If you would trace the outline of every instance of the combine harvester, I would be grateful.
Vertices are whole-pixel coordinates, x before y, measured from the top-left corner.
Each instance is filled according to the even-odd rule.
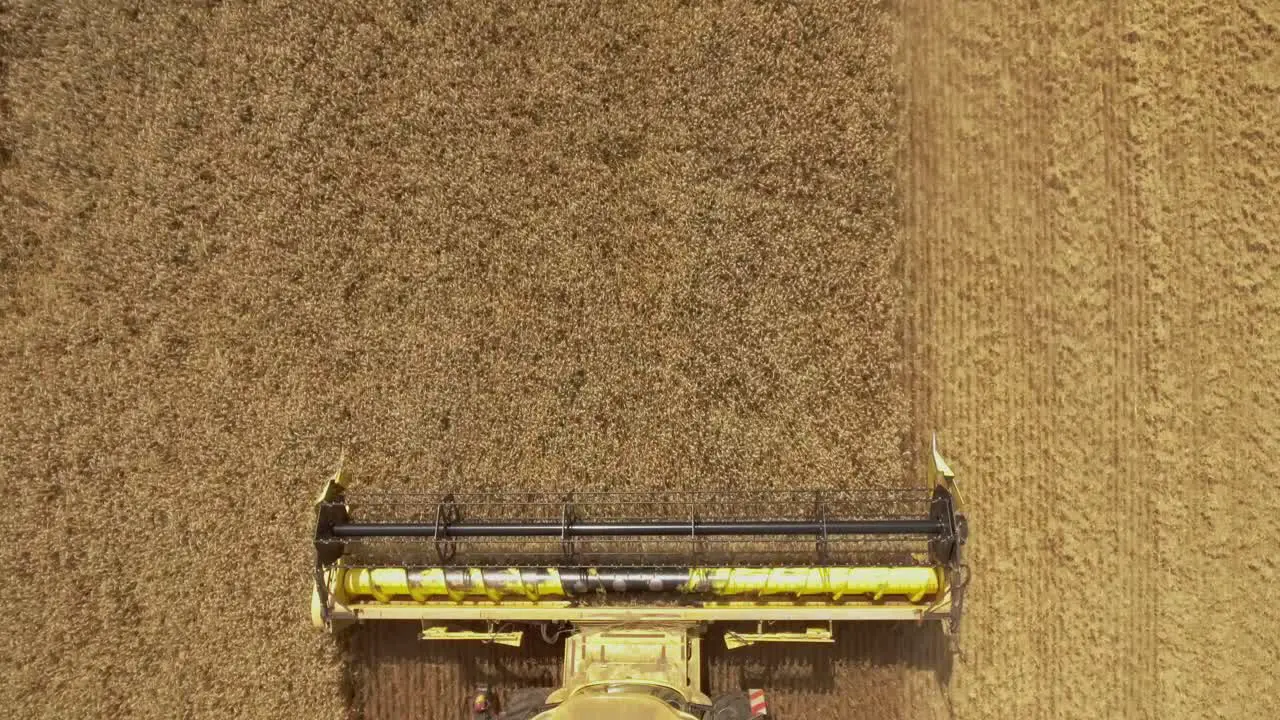
[[[730,649],[760,643],[832,643],[835,622],[875,620],[939,621],[947,633],[957,632],[967,572],[960,556],[967,532],[954,477],[934,445],[930,486],[911,489],[842,489],[722,494],[691,492],[670,498],[637,493],[516,494],[502,498],[466,493],[362,494],[347,489],[341,471],[326,484],[317,502],[315,581],[312,606],[313,623],[336,632],[355,624],[392,620],[419,621],[427,641],[478,641],[520,646],[525,629],[536,626],[545,641],[565,638],[561,686],[552,692],[498,699],[481,687],[473,700],[474,717],[516,720],[746,720],[768,713],[763,691],[737,689],[712,698],[702,688],[701,639],[709,623],[724,623],[724,639]]]

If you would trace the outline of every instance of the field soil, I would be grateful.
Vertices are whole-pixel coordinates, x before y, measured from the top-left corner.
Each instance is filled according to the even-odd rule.
[[[916,436],[937,427],[953,455],[973,516],[971,559],[974,576],[962,646],[948,692],[956,718],[1237,718],[1277,714],[1277,609],[1252,593],[1275,585],[1276,561],[1267,548],[1280,529],[1267,465],[1280,449],[1280,252],[1276,195],[1280,188],[1280,10],[1266,2],[1195,2],[905,3],[904,10],[908,108],[905,172],[906,287],[913,306],[907,338]]]
[[[972,586],[958,649],[929,629],[892,624],[842,629],[834,647],[724,652],[708,638],[710,686],[771,688],[779,716],[857,718],[1264,718],[1277,712],[1273,539],[1280,531],[1267,461],[1280,451],[1280,209],[1280,12],[1262,2],[1094,3],[674,3],[657,7],[456,3],[0,3],[0,457],[9,483],[1,571],[11,584],[0,656],[0,700],[20,717],[459,718],[472,685],[551,686],[560,662],[554,648],[424,647],[407,627],[368,628],[336,641],[307,624],[312,497],[340,457],[360,485],[391,490],[446,483],[499,492],[504,488],[671,490],[916,483],[928,434],[937,430],[972,510]]]

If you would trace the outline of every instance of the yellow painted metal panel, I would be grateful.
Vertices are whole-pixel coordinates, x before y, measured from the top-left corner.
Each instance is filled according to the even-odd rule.
[[[538,573],[526,574],[515,568],[492,570],[472,568],[448,572],[441,568],[425,568],[414,570],[403,568],[345,568],[338,570],[342,590],[347,598],[371,597],[385,603],[396,597],[408,597],[419,602],[425,602],[429,598],[448,597],[456,601],[476,597],[486,597],[495,601],[508,597],[522,597],[533,600],[543,597],[566,595],[554,567]]]
[[[916,604],[937,593],[941,585],[940,570],[930,567],[830,567],[722,568],[689,568],[689,581],[677,590],[683,594],[702,594],[719,597],[826,596],[837,602],[847,596],[864,596],[879,602],[887,596],[901,596]],[[352,601],[371,598],[383,603],[402,598],[422,602],[446,597],[456,602],[481,597],[496,601],[512,598],[534,599],[568,596],[554,567],[530,573],[514,568],[493,570],[474,568],[446,571],[441,568],[338,568],[336,585],[345,599]]]
[[[939,587],[938,571],[930,567],[802,567],[798,568],[694,568],[686,592],[706,592],[717,596],[826,595],[837,601],[846,595],[866,595],[880,601],[887,595],[905,596],[912,602],[921,602],[925,596],[936,593]]]
[[[335,607],[332,615],[335,629],[349,623],[371,620],[495,621],[639,622],[683,622],[815,620],[822,621],[906,620],[947,619],[950,611],[950,602],[927,607],[903,603],[878,605],[866,603],[705,603],[695,606],[573,606],[568,603],[490,603],[362,603]]]
[[[725,632],[724,638],[726,649],[735,649],[761,643],[773,643],[777,642],[790,643],[818,643],[829,644],[834,643],[834,632],[829,628],[815,628],[811,627],[802,632],[762,632],[748,633],[732,631]]]
[[[480,631],[452,630],[446,627],[435,626],[424,628],[419,637],[423,640],[477,641],[505,645],[513,647],[520,647],[522,643],[523,631],[500,632],[492,631]]]

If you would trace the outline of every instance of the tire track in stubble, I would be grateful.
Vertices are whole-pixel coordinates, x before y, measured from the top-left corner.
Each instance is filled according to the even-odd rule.
[[[1050,124],[1055,105],[1054,91],[1045,63],[1034,62],[1035,23],[1024,17],[1018,29],[1021,37],[1021,96],[1017,98],[1024,129],[1023,157],[1026,161],[1026,176],[1020,179],[1025,187],[1041,188],[1030,197],[1031,216],[1025,221],[1033,236],[1021,243],[1019,257],[1023,267],[1022,294],[1026,301],[1018,330],[1021,337],[1034,340],[1033,358],[1024,356],[1021,364],[1027,370],[1022,397],[1027,398],[1029,416],[1023,426],[1037,431],[1018,440],[1022,467],[1028,470],[1026,476],[1036,478],[1023,527],[1025,541],[1017,546],[1043,553],[1051,550],[1056,540],[1043,529],[1050,527],[1049,504],[1044,498],[1057,490],[1048,464],[1046,437],[1053,438],[1056,398],[1054,374],[1054,349],[1056,278],[1045,258],[1055,257],[1051,201],[1043,186],[1053,170],[1047,150]],[[1029,577],[1036,617],[1053,618],[1055,575],[1045,567]],[[1046,716],[1056,716],[1058,704],[1052,679],[1058,669],[1035,672],[1035,668],[1023,668],[1020,676],[1034,678],[1034,696],[1040,700],[1040,712]],[[1050,620],[1034,636],[1034,653],[1024,653],[1024,662],[1043,662],[1056,656],[1052,650],[1062,642],[1062,623]]]
[[[1127,576],[1119,594],[1125,604],[1124,658],[1132,665],[1132,671],[1122,674],[1126,717],[1151,717],[1154,711],[1148,703],[1155,690],[1154,663],[1155,654],[1153,616],[1150,605],[1154,596],[1153,556],[1150,550],[1155,530],[1152,520],[1151,494],[1143,490],[1142,469],[1146,462],[1148,437],[1139,408],[1149,387],[1142,370],[1146,264],[1140,253],[1137,219],[1140,213],[1129,121],[1132,105],[1125,87],[1132,57],[1123,40],[1132,24],[1131,7],[1109,0],[1106,4],[1108,82],[1103,86],[1105,146],[1113,253],[1113,297],[1111,306],[1116,352],[1112,389],[1113,421],[1116,430],[1113,460],[1121,505],[1120,557]]]
[[[972,29],[977,21],[989,21],[970,6],[934,3],[926,11],[932,19],[929,64],[939,68],[931,95],[931,115],[943,124],[936,137],[923,140],[932,148],[939,175],[931,211],[936,220],[937,231],[925,240],[934,253],[926,283],[933,289],[928,312],[937,319],[934,333],[936,352],[928,381],[940,384],[931,409],[938,427],[947,431],[943,438],[944,451],[965,461],[957,470],[969,504],[986,492],[997,507],[1007,502],[1008,490],[993,462],[999,445],[995,438],[979,430],[992,409],[983,376],[972,367],[983,362],[989,370],[1000,352],[983,341],[991,331],[990,306],[977,300],[985,296],[983,273],[971,273],[974,262],[980,262],[984,240],[975,234],[982,225],[968,209],[974,206],[990,206],[992,187],[979,182],[985,175],[966,160],[987,155],[973,150],[979,140],[969,124],[987,111],[965,91],[973,65],[990,43],[989,31]],[[1008,656],[1012,641],[1007,634],[991,631],[998,626],[998,617],[969,602],[961,642],[969,655],[963,662],[981,666],[989,656]],[[988,548],[1008,541],[1009,528],[978,520],[975,542],[971,542],[969,560],[978,575],[991,563]],[[987,575],[972,588],[969,598],[978,597],[991,608],[999,603],[1000,584]],[[965,42],[956,43],[949,34],[962,27]],[[995,643],[975,642],[974,638],[995,636]]]
[[[915,301],[910,321],[916,330],[906,346],[914,358],[913,393],[917,451],[922,453],[930,433],[938,431],[945,452],[982,452],[969,432],[971,421],[949,415],[948,395],[968,393],[969,374],[943,375],[942,367],[950,367],[949,354],[958,350],[943,339],[960,328],[961,319],[967,317],[960,307],[948,301],[954,291],[948,269],[963,258],[959,245],[948,241],[956,236],[952,213],[937,210],[954,206],[958,200],[951,192],[962,169],[953,163],[954,149],[962,141],[952,109],[956,108],[954,68],[944,33],[955,7],[907,2],[904,36],[910,44],[908,83],[911,122],[908,149],[912,176],[905,202],[911,211],[905,232],[909,251],[909,290]],[[953,663],[946,645],[939,647],[932,663]],[[949,686],[940,687],[949,714],[955,713]],[[906,698],[907,707],[922,709],[921,699]],[[971,623],[966,633],[975,632]]]
[[[980,401],[990,417],[1000,418],[994,445],[1005,458],[999,474],[1008,480],[996,482],[999,490],[1010,489],[996,497],[1000,506],[1008,508],[1006,515],[1020,520],[1001,522],[1004,535],[996,548],[1033,548],[1037,542],[1034,534],[1036,505],[1027,505],[1028,488],[1034,493],[1036,487],[1018,479],[1028,467],[1025,449],[1033,427],[1027,412],[1027,393],[1022,391],[1030,362],[1025,343],[1029,302],[1026,285],[1031,269],[1022,259],[1025,247],[1035,241],[1014,230],[1024,225],[1022,204],[1017,201],[1021,188],[1026,187],[1026,153],[1013,152],[1011,148],[1027,148],[1034,133],[1034,123],[1009,82],[1009,95],[1002,95],[1007,110],[998,123],[1002,131],[986,135],[991,147],[987,155],[994,164],[989,173],[994,189],[986,203],[994,209],[996,226],[1001,230],[991,239],[998,251],[989,262],[996,264],[984,274],[995,282],[982,293],[1000,311],[987,326],[999,329],[999,334],[991,336],[1001,363],[992,373],[1006,393],[985,392]],[[1002,81],[1018,77],[1017,54],[1008,52],[997,59]],[[1035,678],[1028,665],[1039,653],[1016,653],[1018,677]],[[1026,578],[1018,578],[1018,582],[1000,582],[999,605],[1016,602],[1007,589],[1024,585]],[[997,42],[1005,42],[1017,32],[1016,24],[1006,19],[998,24]],[[978,157],[980,153],[967,148],[963,157]],[[992,107],[991,117],[999,117]],[[1014,570],[1019,576],[1026,570]]]
[[[904,379],[911,402],[911,459],[923,458],[925,443],[931,432],[941,429],[930,378],[937,366],[935,339],[936,330],[926,309],[934,305],[937,289],[932,281],[932,255],[919,238],[940,237],[940,232],[928,222],[937,215],[928,210],[941,199],[931,190],[941,184],[935,180],[941,171],[936,153],[930,152],[931,142],[941,131],[933,105],[936,101],[937,84],[928,50],[937,47],[932,16],[920,3],[904,2],[900,5],[906,137],[902,146],[903,166],[907,176],[902,204],[903,275],[906,288],[904,351],[910,367]],[[902,702],[914,715],[922,717],[924,703],[918,693],[933,690],[918,683],[903,682]],[[948,647],[943,644],[923,659],[926,667],[949,667]],[[917,460],[908,476],[923,483],[926,472]],[[944,707],[949,705],[949,689],[944,685],[938,689]],[[935,674],[925,684],[940,682]],[[942,716],[945,708],[933,716]]]
[[[1019,246],[1018,256],[1021,267],[1021,296],[1026,300],[1017,330],[1023,352],[1020,365],[1027,371],[1018,388],[1027,414],[1021,424],[1028,432],[1012,440],[1019,449],[1019,479],[1033,480],[1020,505],[1026,517],[1020,522],[1027,540],[1009,549],[1019,548],[1031,558],[1052,558],[1062,540],[1052,531],[1062,489],[1056,466],[1053,442],[1058,435],[1061,401],[1057,381],[1057,335],[1060,325],[1056,300],[1061,290],[1061,277],[1052,263],[1057,254],[1057,237],[1054,230],[1054,167],[1051,149],[1053,121],[1059,111],[1059,97],[1047,64],[1038,60],[1044,30],[1041,17],[1023,16],[1019,25],[1022,82],[1017,85],[1023,92],[1017,103],[1026,125],[1026,136],[1018,152],[1026,158],[1026,174],[1018,181],[1030,211],[1021,221],[1029,236]],[[1024,711],[1033,717],[1057,717],[1060,705],[1060,683],[1054,681],[1063,671],[1059,649],[1065,641],[1064,625],[1055,606],[1061,594],[1059,577],[1052,562],[1041,562],[1024,578],[1031,589],[1032,616],[1045,619],[1043,625],[1029,633],[1030,652],[1024,677],[1035,677],[1033,692],[1023,699]]]
[[[1121,100],[1120,11],[1112,4],[1077,12],[1065,7],[1062,21],[1079,30],[1066,45],[1072,60],[1052,64],[1057,77],[1066,77],[1078,63],[1082,78],[1064,87],[1063,105],[1052,112],[1066,123],[1052,149],[1064,155],[1067,193],[1060,193],[1056,227],[1074,252],[1057,260],[1065,276],[1062,296],[1075,299],[1070,325],[1062,329],[1071,344],[1067,359],[1076,388],[1060,388],[1064,424],[1056,436],[1067,439],[1065,458],[1087,488],[1090,476],[1105,479],[1101,495],[1071,494],[1059,482],[1049,494],[1054,506],[1063,508],[1059,532],[1078,533],[1082,523],[1094,530],[1095,541],[1072,541],[1058,581],[1083,583],[1085,605],[1069,608],[1063,620],[1095,634],[1121,664],[1121,671],[1111,675],[1094,668],[1075,674],[1076,683],[1055,684],[1055,706],[1065,708],[1073,696],[1093,704],[1095,712],[1133,714],[1147,696],[1136,690],[1151,652],[1136,614],[1137,599],[1149,589],[1151,574],[1138,547],[1145,533],[1136,476],[1141,463],[1142,440],[1135,395],[1144,385],[1136,367],[1141,264],[1135,250],[1132,212],[1135,195],[1125,110]],[[1069,669],[1059,659],[1048,678],[1069,678]],[[1079,662],[1088,656],[1084,648],[1067,646],[1069,655]],[[1073,588],[1060,585],[1050,596],[1066,598]],[[1102,422],[1087,426],[1091,416]],[[1091,84],[1098,90],[1083,92]]]
[[[1062,252],[1046,259],[1060,279],[1049,292],[1067,301],[1061,325],[1063,386],[1052,388],[1058,411],[1050,438],[1055,457],[1041,469],[1046,487],[1043,500],[1050,514],[1050,599],[1075,598],[1047,617],[1062,628],[1065,643],[1041,650],[1049,653],[1042,669],[1051,697],[1045,712],[1034,716],[1047,718],[1064,708],[1110,716],[1117,679],[1081,662],[1091,652],[1069,636],[1093,636],[1101,649],[1114,645],[1116,602],[1108,597],[1119,576],[1115,557],[1117,505],[1113,451],[1116,434],[1111,412],[1115,346],[1113,324],[1107,299],[1114,271],[1107,255],[1113,250],[1103,236],[1110,233],[1110,214],[1106,197],[1111,186],[1103,104],[1098,90],[1084,94],[1078,88],[1101,72],[1098,44],[1101,9],[1080,3],[1059,7],[1045,19],[1046,26],[1062,27],[1065,38],[1055,44],[1060,51],[1047,59],[1051,129],[1045,151],[1051,154],[1053,175],[1046,182],[1049,200],[1050,236],[1062,238]]]
[[[1156,685],[1154,565],[1154,495],[1142,492],[1149,434],[1143,411],[1151,373],[1145,324],[1151,305],[1143,249],[1136,244],[1143,210],[1135,182],[1135,156],[1128,125],[1135,102],[1126,92],[1128,7],[1074,5],[1007,14],[976,5],[922,10],[939,21],[938,48],[915,51],[912,62],[943,65],[934,76],[914,70],[912,77],[941,78],[933,106],[913,94],[913,103],[938,124],[934,140],[944,151],[930,189],[917,169],[911,190],[917,197],[913,214],[917,293],[915,336],[927,354],[917,360],[917,382],[940,383],[931,395],[917,390],[916,402],[944,420],[977,482],[969,497],[977,522],[972,549],[981,603],[971,603],[966,643],[977,646],[965,664],[979,691],[964,708],[996,717],[1048,717],[1084,711],[1127,717],[1150,716]],[[982,74],[984,60],[995,61],[1006,77]],[[1096,659],[1115,659],[1116,672],[1108,672]],[[1012,676],[1021,678],[1017,688],[999,689]],[[1184,351],[1183,362],[1196,365],[1195,353]],[[946,57],[948,43],[959,49],[959,57]],[[1011,92],[998,83],[1013,79]],[[928,154],[916,153],[913,168]]]
[[[937,342],[942,323],[952,322],[941,308],[947,291],[944,269],[947,261],[948,214],[936,211],[954,200],[944,189],[950,185],[956,169],[947,164],[947,144],[958,140],[951,117],[940,110],[949,105],[945,90],[952,85],[939,77],[949,65],[942,57],[948,48],[939,35],[946,18],[944,10],[917,3],[901,3],[905,63],[906,109],[905,172],[909,174],[904,200],[904,273],[909,300],[904,347],[911,362],[909,378],[913,459],[924,459],[930,433],[940,429],[941,441],[946,448],[960,447],[965,442],[950,429],[957,426],[942,414],[941,394],[956,391],[937,376],[942,352],[948,350]],[[946,642],[937,642],[926,648],[920,661],[934,673],[904,683],[902,702],[915,718],[955,716],[949,686],[955,660]],[[913,477],[922,483],[928,470],[916,464]]]
[[[1180,123],[1168,136],[1162,154],[1162,176],[1169,178],[1170,205],[1175,216],[1173,227],[1181,228],[1189,248],[1187,261],[1172,260],[1169,265],[1172,295],[1164,304],[1162,315],[1170,325],[1168,361],[1171,367],[1162,384],[1167,398],[1182,398],[1181,406],[1172,412],[1169,423],[1172,436],[1180,439],[1180,444],[1161,443],[1159,450],[1172,459],[1164,464],[1167,477],[1192,477],[1203,451],[1205,435],[1200,414],[1203,406],[1202,364],[1200,354],[1203,340],[1198,313],[1204,302],[1197,270],[1203,263],[1198,226],[1200,219],[1195,200],[1201,188],[1192,187],[1189,170],[1191,151],[1198,139],[1196,126]],[[1186,529],[1192,527],[1188,486],[1175,481],[1161,498],[1157,520],[1157,557],[1164,558],[1162,570],[1174,581],[1186,580],[1176,554],[1192,539]],[[1186,688],[1195,686],[1198,679],[1182,674],[1177,664],[1157,669],[1162,712],[1173,714],[1189,712],[1186,702],[1175,690],[1182,689],[1187,697],[1198,698],[1204,695]],[[1174,603],[1166,601],[1158,608],[1160,644],[1175,656],[1187,648],[1178,636],[1200,636],[1199,615],[1175,627]],[[1179,43],[1169,53],[1172,73],[1180,80],[1173,87],[1179,96],[1191,92],[1186,47]]]
[[[940,429],[941,418],[935,411],[933,387],[929,377],[937,366],[936,355],[938,350],[932,341],[935,331],[923,309],[931,306],[937,295],[930,252],[923,252],[914,234],[922,228],[925,237],[941,237],[940,232],[927,225],[930,207],[941,200],[932,189],[940,184],[935,181],[941,171],[932,142],[942,130],[934,121],[938,114],[931,104],[937,102],[937,82],[932,71],[941,64],[929,60],[928,49],[938,47],[933,16],[920,3],[904,2],[901,7],[905,97],[903,159],[908,179],[903,199],[902,250],[907,301],[904,317],[904,348],[910,366],[904,379],[911,401],[911,437],[907,439],[912,465],[909,475],[915,482],[923,482],[927,472],[922,462],[930,433]],[[922,680],[908,679],[902,682],[901,703],[917,717],[941,717],[948,710],[940,709],[929,716],[930,703],[921,693],[932,695],[935,687],[944,709],[950,705],[950,694],[947,686],[952,660],[947,643],[923,642],[910,662],[934,670]]]
[[[1207,386],[1212,373],[1212,361],[1206,353],[1213,334],[1209,327],[1214,321],[1215,297],[1202,269],[1211,262],[1204,248],[1212,246],[1213,208],[1202,199],[1209,194],[1204,179],[1214,177],[1214,144],[1204,133],[1213,131],[1211,122],[1199,121],[1180,126],[1180,141],[1175,146],[1174,162],[1180,181],[1176,187],[1176,207],[1184,211],[1183,221],[1176,226],[1184,230],[1190,250],[1189,262],[1175,262],[1179,276],[1178,287],[1185,293],[1182,305],[1169,310],[1171,318],[1187,337],[1174,344],[1181,384],[1174,398],[1190,398],[1180,410],[1186,424],[1179,434],[1186,444],[1178,454],[1182,462],[1171,474],[1178,478],[1190,478],[1192,483],[1175,483],[1173,504],[1177,512],[1165,526],[1174,542],[1164,548],[1171,558],[1171,576],[1185,582],[1194,576],[1188,571],[1195,566],[1175,554],[1196,544],[1197,509],[1203,508],[1202,483],[1211,476],[1206,465],[1212,454],[1213,393]],[[1181,632],[1190,637],[1213,635],[1206,627],[1220,615],[1196,613],[1182,623]],[[1195,53],[1180,46],[1175,53],[1176,71],[1182,78],[1191,78],[1197,69]],[[1209,681],[1194,677],[1185,677],[1192,689],[1189,695],[1202,701],[1219,695],[1210,688],[1217,673],[1208,672]],[[1170,638],[1170,649],[1187,651],[1185,640]],[[1196,92],[1192,80],[1179,90],[1188,94]],[[1190,170],[1198,160],[1210,166],[1197,172]],[[1175,612],[1166,617],[1176,621],[1178,605],[1170,603]],[[1179,684],[1165,690],[1176,690],[1185,686]],[[1163,627],[1174,627],[1171,621]]]
[[[953,400],[963,411],[960,420],[970,433],[961,452],[977,451],[973,473],[982,475],[985,490],[976,509],[986,536],[971,553],[986,582],[982,597],[990,623],[982,629],[982,640],[968,643],[984,645],[994,635],[995,641],[981,661],[985,664],[1011,657],[1019,677],[1035,677],[1022,629],[1010,623],[1008,610],[1021,602],[1030,564],[1009,561],[1009,553],[1036,546],[1032,516],[1037,506],[1026,501],[1037,489],[1027,481],[1024,447],[1028,434],[1024,387],[1027,368],[1026,347],[1019,342],[1026,304],[1025,268],[1019,266],[1020,246],[1030,240],[1021,233],[1022,155],[1016,151],[1023,143],[1025,111],[1010,104],[1005,93],[973,93],[966,90],[993,79],[1001,83],[1014,76],[1010,54],[992,54],[991,49],[1008,44],[1015,33],[1006,16],[990,5],[966,6],[967,16],[957,22],[966,38],[964,58],[948,66],[948,86],[955,89],[947,107],[964,109],[964,139],[953,162],[967,173],[955,186],[954,206],[963,209],[966,254],[956,261],[962,275],[976,287],[961,315],[967,322],[954,324],[960,333],[977,341],[968,349],[981,363],[965,376],[970,381]],[[955,356],[948,362],[965,364],[969,359]],[[978,133],[971,124],[975,122],[985,130]]]
[[[1142,467],[1150,464],[1143,456],[1149,434],[1137,407],[1149,401],[1144,366],[1143,318],[1146,307],[1146,263],[1140,253],[1138,230],[1139,205],[1129,121],[1133,108],[1127,89],[1133,51],[1126,50],[1125,37],[1133,23],[1131,7],[1107,0],[1108,56],[1111,66],[1105,93],[1106,105],[1106,155],[1111,166],[1112,225],[1115,241],[1110,244],[1120,253],[1113,266],[1117,289],[1112,309],[1119,319],[1115,382],[1112,388],[1117,426],[1116,468],[1124,503],[1121,555],[1129,572],[1129,592],[1122,592],[1128,603],[1126,659],[1133,663],[1133,671],[1125,674],[1126,717],[1154,716],[1147,700],[1155,694],[1155,636],[1153,602],[1155,595],[1155,574],[1153,570],[1151,493],[1143,491]]]
[[[922,39],[913,60],[913,100],[919,117],[912,127],[930,129],[932,137],[913,136],[917,161],[927,158],[937,162],[936,172],[926,176],[916,166],[913,246],[921,248],[917,328],[926,351],[918,381],[937,388],[931,395],[917,395],[935,426],[944,430],[943,445],[961,458],[961,479],[975,524],[969,550],[975,576],[962,641],[966,653],[958,672],[977,688],[996,678],[1020,677],[1037,691],[998,692],[996,697],[970,690],[956,711],[992,709],[999,716],[1034,716],[1043,696],[1046,667],[1032,665],[1053,659],[1045,626],[1026,627],[1010,622],[1031,604],[1052,602],[1047,592],[1028,599],[1028,588],[1043,587],[1053,570],[1009,555],[1014,552],[1034,558],[1044,526],[1038,479],[1043,473],[1033,452],[1043,400],[1028,399],[1037,347],[1023,342],[1035,311],[1034,289],[1045,289],[1032,261],[1035,226],[1025,216],[1026,188],[1036,180],[1037,139],[1044,135],[1043,109],[1035,102],[1000,104],[1001,96],[972,91],[1004,78],[1018,79],[1011,55],[994,53],[1024,29],[995,6],[936,4],[921,9],[907,32]],[[1038,97],[1037,88],[1026,89],[1027,99]],[[1053,618],[1038,607],[1033,616]]]

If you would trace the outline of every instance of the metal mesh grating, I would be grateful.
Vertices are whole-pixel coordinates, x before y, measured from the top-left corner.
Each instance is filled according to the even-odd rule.
[[[731,521],[804,521],[819,529],[833,521],[922,519],[930,517],[931,494],[926,488],[908,489],[812,489],[781,491],[706,492],[654,493],[627,492],[549,493],[511,493],[499,498],[487,494],[438,492],[394,493],[351,492],[344,501],[352,523],[422,523],[438,528],[454,523],[481,522],[491,523],[514,522],[555,524],[669,521],[691,524]],[[677,536],[659,537],[516,537],[444,538],[439,536],[331,538],[321,542],[343,543],[345,562],[352,566],[427,565],[487,567],[530,566],[682,566],[911,565],[928,563],[928,537],[904,535],[825,535],[820,529],[810,534],[712,537]]]

